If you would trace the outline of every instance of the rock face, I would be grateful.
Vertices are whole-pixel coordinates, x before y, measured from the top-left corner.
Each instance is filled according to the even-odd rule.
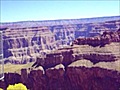
[[[105,31],[114,31],[118,29],[120,24],[119,16],[115,16],[117,17],[106,17],[98,18],[84,19],[62,20],[44,21],[23,22],[9,23],[1,23],[0,26],[0,30],[4,31],[3,32],[3,38],[4,42],[3,44],[4,48],[3,49],[4,53],[5,63],[9,63],[8,62],[16,64],[24,64],[30,62],[35,61],[37,57],[41,57],[44,53],[51,52],[51,50],[57,49],[61,47],[63,47],[70,44],[72,41],[79,37],[92,37],[98,35],[99,35]]]
[[[112,42],[120,42],[120,29],[118,29],[118,30],[114,32],[112,31],[107,31],[103,32],[103,34],[99,36],[95,37],[82,38],[78,38],[72,42],[74,43],[72,44],[83,45],[87,45],[85,44],[90,45],[95,47],[98,46],[102,47],[106,45],[106,44],[110,44]]]
[[[4,88],[4,90],[6,90],[7,86],[10,84],[20,83],[20,82],[24,84],[28,89],[33,90],[119,90],[120,88],[120,56],[119,45],[120,45],[118,42],[114,42],[114,43],[109,44],[104,47],[92,47],[88,45],[75,45],[71,47],[61,48],[52,52],[51,52],[44,57],[42,58],[37,58],[37,61],[33,64],[31,68],[25,68],[21,69],[21,74],[13,73],[5,73],[5,79],[4,81],[0,81],[0,88]]]
[[[54,46],[55,38],[53,34],[48,30],[45,28],[29,28],[31,29],[27,28],[23,29],[19,28],[21,29],[16,29],[10,30],[12,29],[8,29],[2,32],[4,33],[3,35],[4,41],[3,45],[4,43],[4,56],[6,59],[7,57],[6,62],[17,63],[25,63],[30,62],[35,60],[35,57],[40,57],[40,54],[42,50],[47,50],[45,49],[51,50],[51,48],[55,48]],[[17,33],[18,32],[20,33]]]
[[[0,88],[4,88],[4,90],[6,90],[6,89],[10,83],[12,86],[13,84],[21,82],[21,75],[20,75],[16,73],[5,73],[5,76],[4,81],[0,81]]]
[[[119,44],[120,46],[119,42],[116,43],[112,43],[108,45],[107,45],[104,47],[98,48],[100,47],[92,47],[88,45],[75,46],[75,45],[71,47],[63,48],[57,50],[52,52],[51,53],[46,55],[46,56],[41,58],[37,58],[36,62],[32,65],[32,67],[36,67],[43,66],[45,70],[47,68],[53,67],[58,64],[62,64],[66,67],[67,66],[73,62],[79,60],[85,59],[89,60],[94,64],[101,62],[112,62],[118,60],[120,57],[119,58],[120,53],[119,49],[120,50]]]
[[[13,74],[9,74],[9,73],[5,75],[5,81],[0,81],[0,87],[4,88],[5,89],[8,84],[13,84],[21,82],[26,85],[28,89],[33,90],[119,90],[120,88],[120,73],[119,73],[116,71],[104,69],[96,67],[92,68],[83,67],[79,66],[80,67],[75,67],[71,66],[64,69],[65,68],[60,66],[62,65],[59,65],[54,68],[50,68],[45,71],[45,74],[43,74],[43,71],[39,69],[37,70],[33,70],[29,72],[31,73],[22,72],[20,76]],[[16,79],[13,79],[14,76]],[[8,75],[9,77],[9,78],[7,77]],[[25,77],[28,76],[27,78]],[[21,79],[20,77],[21,75]],[[16,78],[17,76],[18,78]],[[7,82],[6,80],[7,78]]]
[[[79,67],[77,68],[70,67],[72,68],[68,68],[67,71],[67,76],[69,84],[67,85],[72,86],[69,88],[74,88],[76,90],[80,89],[83,90],[107,90],[107,89],[114,90],[118,90],[120,87],[120,83],[119,79],[120,78],[115,78],[114,74],[115,76],[115,72],[103,70],[104,69],[95,68],[89,69],[84,67],[82,68]],[[120,76],[120,74],[119,76],[116,72],[117,76],[118,77]]]

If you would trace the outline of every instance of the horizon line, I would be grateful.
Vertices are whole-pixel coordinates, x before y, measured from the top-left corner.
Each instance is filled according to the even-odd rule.
[[[10,21],[4,22],[0,22],[0,24],[4,24],[7,23],[5,24],[10,23],[15,23],[28,22],[37,22],[41,21],[39,22],[50,21],[57,21],[68,20],[72,20],[85,19],[89,19],[96,18],[109,17],[120,17],[120,15],[116,15],[112,16],[100,16],[92,17],[88,17],[84,18],[86,17],[80,18],[70,18],[64,19],[66,18],[62,19],[50,19],[46,20],[48,19],[40,20],[25,20],[21,21],[23,20],[19,21]]]

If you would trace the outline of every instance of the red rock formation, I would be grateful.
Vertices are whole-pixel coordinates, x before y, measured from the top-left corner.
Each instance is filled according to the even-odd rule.
[[[72,44],[83,45],[88,45],[86,44],[93,46],[94,47],[98,46],[102,47],[106,45],[106,44],[110,44],[112,42],[120,42],[120,35],[119,30],[115,32],[109,31],[107,31],[103,32],[103,34],[99,36],[95,37],[82,38],[78,38],[72,42],[74,43]]]
[[[76,57],[73,53],[73,50],[71,49],[65,50],[67,49],[63,50],[65,49],[61,50],[59,50],[56,52],[51,54],[47,54],[45,58],[37,58],[37,60],[32,66],[32,67],[36,66],[35,67],[41,66],[40,65],[44,67],[45,68],[49,68],[54,66],[58,64],[64,64],[66,66],[74,61],[79,58],[80,60],[80,54],[78,57],[76,54]]]
[[[29,85],[28,80],[29,82],[28,78],[28,74],[27,69],[21,69],[21,79],[22,83],[26,85],[27,87]]]
[[[100,62],[108,62],[115,61],[117,56],[116,53],[113,53],[108,50],[108,52],[103,50],[101,54],[96,51],[94,52],[93,53],[94,49],[90,50],[90,46],[86,46],[89,47],[85,51],[80,48],[84,48],[86,44],[93,46],[103,46],[110,43],[111,42],[119,42],[120,36],[120,28],[118,31],[114,32],[105,32],[99,37],[86,38],[80,39],[77,37],[82,36],[90,36],[92,30],[92,36],[94,36],[107,29],[110,27],[114,27],[115,30],[119,26],[119,21],[115,21],[113,22],[105,22],[95,25],[97,24],[91,23],[83,24],[79,23],[72,25],[64,24],[66,25],[45,26],[45,28],[43,24],[39,24],[43,26],[31,27],[27,27],[30,25],[23,27],[22,24],[16,25],[8,25],[8,28],[2,28],[3,32],[4,42],[4,54],[6,58],[5,62],[9,62],[17,64],[31,62],[31,61],[35,61],[36,57],[39,57],[35,63],[33,64],[34,70],[33,68],[28,70],[26,69],[22,69],[21,71],[21,75],[20,75],[16,73],[5,73],[5,77],[4,81],[0,81],[0,88],[4,88],[4,90],[6,90],[6,88],[9,84],[13,84],[18,83],[20,82],[25,84],[26,85],[28,89],[33,90],[119,90],[120,88],[120,73],[111,69],[104,69],[99,67],[84,67],[84,63],[83,62],[83,66],[71,66],[70,64],[78,60],[86,59],[90,61],[91,61],[92,65],[97,63]],[[75,44],[79,44],[84,46],[82,47],[75,47],[58,49],[52,53],[51,54],[52,51],[45,55],[40,52],[46,52],[46,50],[56,49],[57,48],[61,46],[59,45],[65,45],[69,42],[76,38],[78,38],[74,42]],[[114,30],[110,29],[112,31],[114,31]],[[115,23],[114,25],[112,24]],[[54,24],[49,24],[52,25]],[[47,57],[42,57],[45,56]]]
[[[40,56],[42,50],[51,50],[50,47],[53,49],[53,47],[52,47],[55,41],[55,38],[51,31],[46,28],[48,27],[36,27],[32,28],[13,28],[15,29],[9,28],[3,31],[4,45],[3,52],[4,50],[5,63],[9,62],[12,63],[19,64],[23,63],[26,64],[24,63],[35,61],[35,58],[39,56]]]
[[[83,67],[73,68],[75,67],[70,67],[69,69],[68,67],[66,74],[67,72],[66,76],[67,80],[68,80],[69,84],[70,87],[75,89],[76,90],[80,90],[78,89],[85,90],[109,90],[107,89],[112,90],[118,90],[120,87],[120,82],[119,77],[120,79],[120,74],[117,74],[117,72],[104,70],[105,69],[95,68],[91,68],[91,69]],[[116,74],[117,76],[119,78],[116,78]]]
[[[57,90],[55,89],[59,90],[63,90],[66,86],[65,85],[65,81],[63,80],[65,80],[64,76],[65,70],[64,66],[61,64],[59,65],[54,68],[50,68],[46,70],[46,77],[48,81],[47,84],[47,90]]]
[[[0,88],[4,88],[4,90],[6,90],[6,88],[10,85],[8,84],[14,85],[16,83],[21,83],[21,75],[20,75],[16,73],[5,73],[5,76],[3,82],[1,79],[0,84]]]
[[[4,31],[3,32],[4,48],[3,48],[5,60],[5,63],[9,63],[8,62],[16,64],[24,64],[30,62],[32,62],[36,60],[36,57],[40,57],[42,51],[43,52],[48,52],[45,50],[51,50],[59,48],[62,46],[66,45],[70,45],[71,42],[77,38],[82,37],[93,37],[99,35],[100,35],[100,33],[108,30],[111,31],[115,31],[118,27],[119,29],[120,23],[119,16],[117,17],[110,17],[91,19],[82,19],[74,20],[76,19],[70,20],[64,20],[46,21],[38,21],[34,22],[30,21],[26,22],[6,23],[0,23],[0,30]],[[90,42],[91,40],[82,40],[82,44],[86,44],[87,43],[93,45],[91,46],[96,46],[100,44],[103,46],[107,43],[109,43],[109,41],[107,38],[101,39],[99,42],[99,38],[95,38],[94,41],[95,42]],[[117,36],[114,40],[115,41],[117,40]]]
[[[0,81],[0,88],[1,88],[5,90],[6,86],[6,83],[4,81]]]
[[[53,53],[49,54],[48,55],[47,53],[45,58],[37,58],[36,62],[32,65],[32,67],[36,67],[43,66],[45,70],[46,69],[52,67],[53,67],[58,64],[62,64],[66,67],[73,62],[79,60],[86,59],[90,61],[94,64],[98,63],[99,62],[107,62],[116,61],[118,56],[117,55],[116,53],[113,53],[109,51],[109,54],[107,51],[103,52],[105,51],[101,51],[101,53],[94,51],[94,49],[91,49],[93,50],[87,52],[88,49],[90,49],[90,46],[87,47],[89,48],[84,49],[86,50],[82,52],[80,47],[77,47],[65,48],[57,50]],[[107,49],[108,47],[109,46],[104,47]],[[112,47],[114,47],[113,45]]]
[[[65,69],[63,65],[57,65],[56,67],[50,68],[45,71],[45,73],[42,72],[44,71],[40,69],[36,70],[31,70],[29,74],[28,72],[28,77],[26,82],[25,79],[26,81],[26,72],[24,72],[22,71],[21,75],[22,77],[20,78],[19,76],[19,79],[17,74],[9,74],[11,73],[6,74],[5,81],[0,81],[0,88],[4,88],[6,90],[5,88],[10,84],[14,84],[20,82],[25,82],[24,84],[26,85],[28,89],[33,90],[119,90],[120,88],[120,73],[116,71],[104,69],[98,67],[94,67],[90,68],[84,67],[78,66],[80,67],[72,66],[68,67]],[[24,75],[25,75],[25,77],[23,76],[22,75]]]
[[[112,55],[108,54],[108,55],[93,53],[89,53],[91,54],[83,54],[83,58],[89,60],[95,64],[99,62],[108,62],[115,61],[116,60],[116,56],[115,56],[111,54]]]
[[[30,90],[46,90],[47,86],[46,82],[47,82],[43,74],[43,71],[41,70],[33,70],[29,73],[31,74],[28,74],[28,79],[27,84],[28,82],[28,88],[30,88]]]

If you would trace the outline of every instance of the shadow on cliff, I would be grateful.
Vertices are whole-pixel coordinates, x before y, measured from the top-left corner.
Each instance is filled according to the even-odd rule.
[[[73,41],[72,45],[75,45],[73,44],[78,45],[89,45],[93,47],[98,47],[96,46],[103,47],[107,44],[110,44],[112,42],[120,42],[120,27],[118,30],[114,32],[112,31],[107,31],[103,32],[103,34],[99,36],[94,37],[82,38],[77,38],[77,39]]]
[[[37,58],[36,62],[32,65],[32,67],[36,67],[34,68],[41,66],[43,66],[44,70],[45,69],[52,67],[53,67],[58,64],[62,64],[66,67],[73,62],[79,60],[85,59],[89,60],[94,64],[98,63],[99,62],[107,62],[116,61],[116,56],[111,53],[112,54],[108,54],[90,53],[89,51],[89,54],[86,54],[82,53],[84,54],[76,53],[74,52],[74,48],[73,46],[77,44],[78,45],[86,45],[86,44],[91,46],[94,47],[100,46],[101,47],[105,47],[106,44],[110,44],[112,42],[120,42],[120,29],[119,29],[115,32],[105,32],[101,35],[98,37],[82,38],[82,39],[80,38],[75,40],[72,45],[71,48],[64,48],[56,50],[56,52],[54,53],[46,54],[46,57],[44,58]],[[78,48],[79,50],[79,47]]]

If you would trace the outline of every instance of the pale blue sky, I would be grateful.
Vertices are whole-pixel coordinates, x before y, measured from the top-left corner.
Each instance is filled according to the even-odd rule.
[[[49,0],[45,1],[39,0],[1,0],[1,12],[0,16],[1,18],[1,22],[14,22],[18,21],[35,20],[47,20],[64,19],[68,19],[85,18],[93,17],[110,16],[116,16],[120,14],[119,10],[119,6],[120,4],[119,0],[74,0],[76,1],[68,0],[70,1],[66,0],[67,1],[63,0],[62,1],[56,0]]]

